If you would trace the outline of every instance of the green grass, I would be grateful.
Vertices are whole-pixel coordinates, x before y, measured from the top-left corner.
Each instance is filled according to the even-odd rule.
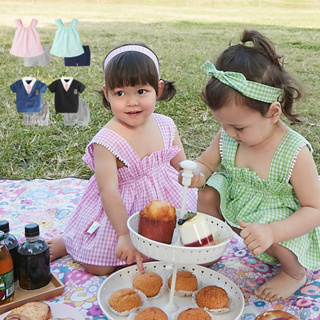
[[[102,61],[108,51],[117,45],[128,42],[144,42],[158,54],[162,78],[176,81],[177,94],[171,102],[158,104],[157,112],[171,116],[177,124],[188,159],[194,159],[204,151],[219,128],[219,124],[214,120],[206,106],[201,102],[200,93],[207,79],[200,69],[200,65],[207,59],[214,60],[233,38],[235,43],[239,41],[239,36],[244,28],[253,28],[259,30],[275,42],[279,53],[284,55],[287,70],[292,73],[305,85],[305,98],[295,105],[295,110],[299,115],[304,124],[293,127],[312,143],[314,150],[314,158],[320,173],[319,110],[319,101],[318,96],[320,68],[319,60],[320,40],[320,5],[312,5],[312,1],[290,1],[290,8],[286,8],[281,4],[275,5],[262,1],[262,6],[258,7],[258,1],[225,1],[191,0],[161,1],[162,6],[158,6],[156,0],[112,1],[64,1],[64,6],[57,5],[61,0],[53,1],[0,1],[0,118],[1,122],[0,137],[0,177],[14,179],[55,178],[73,176],[88,178],[92,173],[81,160],[86,145],[95,134],[110,118],[112,114],[103,108],[95,89],[100,89],[103,82]],[[91,116],[89,127],[65,127],[62,114],[55,114],[53,102],[54,96],[48,89],[42,98],[50,103],[50,122],[48,127],[28,126],[23,125],[22,115],[16,112],[15,97],[8,86],[25,76],[33,76],[47,84],[63,76],[71,76],[85,84],[86,88],[80,97],[89,103]],[[67,26],[73,17],[79,19],[78,30],[83,44],[91,47],[91,67],[70,68],[64,66],[63,59],[51,55],[51,65],[47,67],[24,68],[22,58],[11,56],[9,52],[16,28],[13,20],[20,17],[26,26],[36,17],[39,21],[37,28],[42,43],[51,45],[56,31],[55,19],[61,18]]]

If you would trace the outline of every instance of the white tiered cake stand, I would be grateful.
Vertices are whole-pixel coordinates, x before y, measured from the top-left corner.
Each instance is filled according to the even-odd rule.
[[[135,213],[128,220],[127,225],[130,232],[131,241],[138,251],[147,256],[161,262],[152,262],[144,263],[145,271],[158,273],[163,277],[172,275],[172,279],[170,292],[157,299],[151,301],[148,305],[159,307],[167,312],[173,320],[174,314],[180,307],[192,307],[191,297],[187,302],[185,297],[174,297],[176,277],[178,269],[190,271],[197,275],[198,280],[204,284],[216,285],[224,288],[232,302],[232,309],[226,313],[213,315],[215,320],[236,320],[240,318],[244,308],[244,299],[241,290],[230,280],[221,274],[210,269],[198,265],[211,263],[217,260],[222,256],[232,237],[233,232],[227,224],[220,220],[208,215],[201,213],[197,214],[203,215],[209,223],[210,228],[214,237],[215,245],[203,247],[185,247],[179,242],[180,236],[177,227],[173,239],[172,244],[166,244],[151,240],[142,236],[138,233],[139,217],[139,213]],[[109,320],[119,320],[124,318],[115,315],[110,309],[107,302],[108,298],[113,291],[123,287],[131,287],[133,279],[136,275],[141,274],[135,265],[123,269],[109,276],[101,286],[98,293],[98,301],[101,309],[107,315]],[[181,163],[181,167],[184,168],[183,177],[184,192],[181,209],[176,211],[178,218],[183,216],[185,212],[185,204],[187,189],[191,182],[192,172],[195,168],[195,163],[187,160]]]

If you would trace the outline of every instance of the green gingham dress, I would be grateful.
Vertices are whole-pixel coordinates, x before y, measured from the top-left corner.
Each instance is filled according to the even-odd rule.
[[[235,140],[231,138],[222,130],[220,141],[220,149],[221,163],[225,169],[226,173],[223,172],[215,173],[208,179],[207,185],[216,189],[220,195],[220,205],[222,214],[225,219],[231,226],[240,228],[238,224],[238,220],[251,223],[256,222],[264,224],[283,219],[291,215],[301,207],[291,184],[289,182],[296,158],[302,147],[306,145],[312,151],[310,144],[306,139],[296,132],[292,130],[288,131],[276,151],[271,163],[268,181],[262,179],[254,172],[246,168],[239,168],[235,167],[235,160],[238,144]],[[320,269],[320,226],[299,238],[281,242],[279,243],[289,249],[297,256],[301,265],[310,270],[316,270]],[[271,264],[276,264],[280,261],[264,253],[256,256],[261,261]]]

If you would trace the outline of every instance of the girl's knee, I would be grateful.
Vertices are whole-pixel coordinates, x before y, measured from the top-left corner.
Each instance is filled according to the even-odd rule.
[[[219,205],[220,201],[220,196],[217,190],[211,187],[207,186],[204,189],[198,192],[198,200],[199,202],[210,203],[214,204]]]
[[[211,187],[206,186],[204,190],[199,191],[198,196],[198,211],[204,213],[211,215],[215,217],[222,218],[221,212],[220,209],[220,196],[217,190]]]
[[[108,275],[112,273],[116,270],[117,267],[115,266],[98,266],[86,264],[82,264],[83,268],[84,266],[85,271],[93,275],[99,276],[103,276]]]

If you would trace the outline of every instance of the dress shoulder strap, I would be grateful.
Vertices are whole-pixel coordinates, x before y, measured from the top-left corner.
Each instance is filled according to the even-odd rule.
[[[18,19],[14,20],[15,23],[18,28],[22,27],[23,26],[22,23],[21,19]]]
[[[289,130],[284,137],[278,147],[275,153],[271,163],[269,175],[269,181],[285,182],[289,182],[291,177],[296,160],[299,153],[304,146],[307,146],[311,153],[313,151],[310,143],[300,134],[293,130]]]
[[[55,22],[58,27],[63,27],[63,24],[61,19],[56,19]]]
[[[36,19],[32,19],[31,24],[30,22],[30,26],[35,27],[37,26],[38,22],[38,20]]]
[[[131,154],[131,149],[128,144],[126,140],[112,130],[105,128],[103,128],[95,135],[87,146],[85,152],[85,154],[82,159],[86,162],[91,169],[94,170],[94,144],[99,144],[107,149],[118,159],[127,167],[129,167],[131,160],[132,155]]]
[[[238,146],[238,144],[233,138],[229,137],[223,129],[221,129],[221,133],[219,145],[219,149],[221,161],[227,161],[233,164],[234,166],[236,153]]]
[[[165,149],[167,149],[171,147],[173,143],[175,137],[176,129],[174,122],[170,117],[155,113],[153,115],[159,127],[161,134],[163,138]]]
[[[78,20],[77,19],[73,19],[71,23],[71,26],[74,28],[76,28],[78,24]]]

